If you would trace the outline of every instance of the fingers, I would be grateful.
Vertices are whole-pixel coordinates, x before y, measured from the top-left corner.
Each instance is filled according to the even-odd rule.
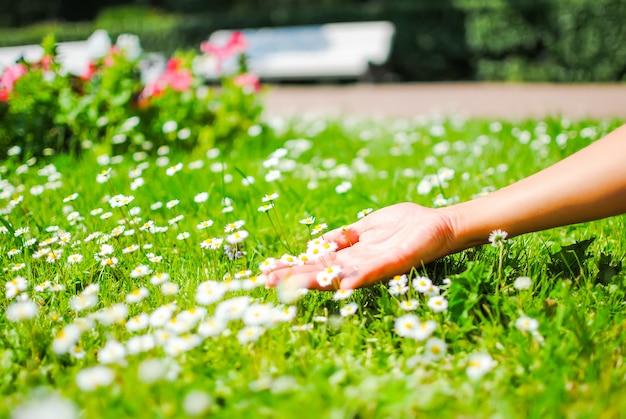
[[[360,228],[361,224],[357,221],[356,223],[346,226],[341,227],[330,231],[322,235],[323,239],[329,242],[333,242],[337,243],[339,250],[352,246],[359,241],[360,233]]]
[[[372,277],[369,269],[365,268],[360,268],[354,272],[350,275],[343,279],[340,283],[340,289],[345,289],[350,290],[370,285],[378,281]]]
[[[294,274],[285,278],[279,282],[279,287],[282,282],[287,281],[297,283],[301,288],[305,288],[315,290],[332,290],[337,288],[339,284],[330,284],[325,286],[321,286],[316,279],[319,270],[312,272],[302,272]]]
[[[352,278],[353,272],[349,270],[347,273],[342,273],[337,279],[337,280],[327,285],[321,286],[317,279],[317,276],[321,270],[319,268],[312,270],[294,272],[290,275],[286,275],[281,279],[277,281],[275,285],[280,286],[280,284],[287,282],[298,284],[299,287],[314,290],[318,290],[329,291],[339,289],[352,289],[345,286],[344,281],[349,278]],[[307,267],[314,267],[312,264]]]
[[[324,290],[344,288],[341,284],[348,279],[352,282],[362,274],[359,263],[364,264],[363,256],[350,247],[337,252],[326,253],[316,260],[302,265],[278,268],[268,274],[267,286],[274,287],[282,281],[288,281],[297,283],[307,288]],[[321,285],[318,281],[318,274],[325,269],[334,266],[340,267],[340,272],[338,278],[330,283]]]
[[[278,282],[286,277],[302,273],[306,275],[307,282],[312,286],[315,286],[309,282],[310,272],[318,271],[327,266],[335,264],[334,260],[337,254],[333,252],[322,255],[319,260],[309,261],[302,265],[291,266],[279,260],[275,262],[276,266],[267,274],[268,278],[267,285],[271,287],[276,286]],[[326,242],[333,242],[337,244],[338,251],[348,248],[359,242],[360,233],[359,232],[359,224],[358,222],[348,226],[344,226],[325,233],[322,237]],[[302,266],[312,266],[315,268],[302,268]]]
[[[314,284],[311,282],[316,282],[316,274],[327,266],[333,266],[337,253],[333,252],[321,256],[320,258],[314,261],[310,261],[304,264],[294,265],[290,266],[282,264],[277,264],[276,268],[267,274],[267,280],[266,284],[271,287],[275,286],[280,282],[289,279],[297,277],[297,282],[308,288]]]
[[[304,288],[320,290],[353,289],[371,285],[386,277],[392,277],[396,272],[392,272],[388,273],[381,270],[379,265],[374,261],[367,261],[362,258],[351,259],[345,256],[340,258],[334,256],[332,264],[328,262],[329,258],[326,258],[324,262],[319,261],[296,266],[282,268],[268,273],[268,279],[266,283],[268,287],[275,287],[282,281],[288,281],[300,284]],[[317,275],[324,269],[330,266],[338,266],[342,269],[338,280],[326,286],[321,286],[317,279]],[[343,252],[344,253],[349,249],[345,249],[337,253],[331,253],[331,255],[338,255]]]

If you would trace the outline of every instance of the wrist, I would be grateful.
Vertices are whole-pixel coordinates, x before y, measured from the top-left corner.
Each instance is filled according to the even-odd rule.
[[[450,232],[449,236],[448,249],[450,254],[454,253],[479,245],[488,243],[489,234],[492,230],[489,225],[481,223],[481,217],[476,215],[471,215],[468,207],[468,203],[462,203],[447,207],[441,209],[448,221]]]

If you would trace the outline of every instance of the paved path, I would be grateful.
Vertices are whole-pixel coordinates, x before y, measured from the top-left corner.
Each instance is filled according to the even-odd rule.
[[[440,83],[420,84],[411,83],[386,85],[290,86],[270,86],[266,99],[266,115],[291,116],[308,112],[321,113],[327,115],[347,115],[412,117],[419,114],[438,112],[449,113],[460,113],[472,117],[499,118],[517,120],[521,119],[563,115],[573,119],[617,117],[626,119],[626,84],[565,85],[561,84],[509,84],[487,83]]]

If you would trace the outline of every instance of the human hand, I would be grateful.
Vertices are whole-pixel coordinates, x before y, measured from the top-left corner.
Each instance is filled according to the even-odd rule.
[[[280,282],[288,279],[306,288],[321,289],[316,278],[318,273],[327,267],[336,265],[342,268],[340,289],[351,289],[371,285],[382,280],[390,279],[395,275],[409,272],[414,267],[420,267],[452,252],[454,248],[452,244],[454,236],[450,218],[445,211],[425,207],[412,203],[400,203],[377,210],[360,220],[348,226],[333,230],[323,235],[324,240],[337,243],[338,247],[336,252],[327,253],[315,261],[291,267],[280,264],[268,275],[268,286],[275,286]]]

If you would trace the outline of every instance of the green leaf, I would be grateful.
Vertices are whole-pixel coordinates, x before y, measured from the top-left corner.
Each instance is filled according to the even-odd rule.
[[[584,240],[570,245],[562,247],[560,251],[550,255],[551,261],[548,265],[548,269],[552,274],[556,276],[564,274],[569,274],[577,277],[581,273],[584,263],[584,261],[590,257],[586,252],[588,248],[595,239],[595,238]]]
[[[615,261],[613,255],[601,253],[600,258],[598,262],[598,273],[595,278],[595,282],[604,285],[608,285],[611,281],[613,277],[619,274],[622,270],[622,260]]]
[[[118,94],[114,96],[111,97],[110,102],[111,106],[115,107],[122,106],[129,102],[132,96],[132,91],[130,90],[123,90]]]
[[[488,293],[485,289],[490,276],[490,270],[486,265],[473,262],[469,262],[467,266],[467,270],[452,279],[447,298],[449,303],[448,308],[452,319],[457,322],[464,318],[476,317],[476,310],[480,310],[480,305],[486,303],[485,297]]]

